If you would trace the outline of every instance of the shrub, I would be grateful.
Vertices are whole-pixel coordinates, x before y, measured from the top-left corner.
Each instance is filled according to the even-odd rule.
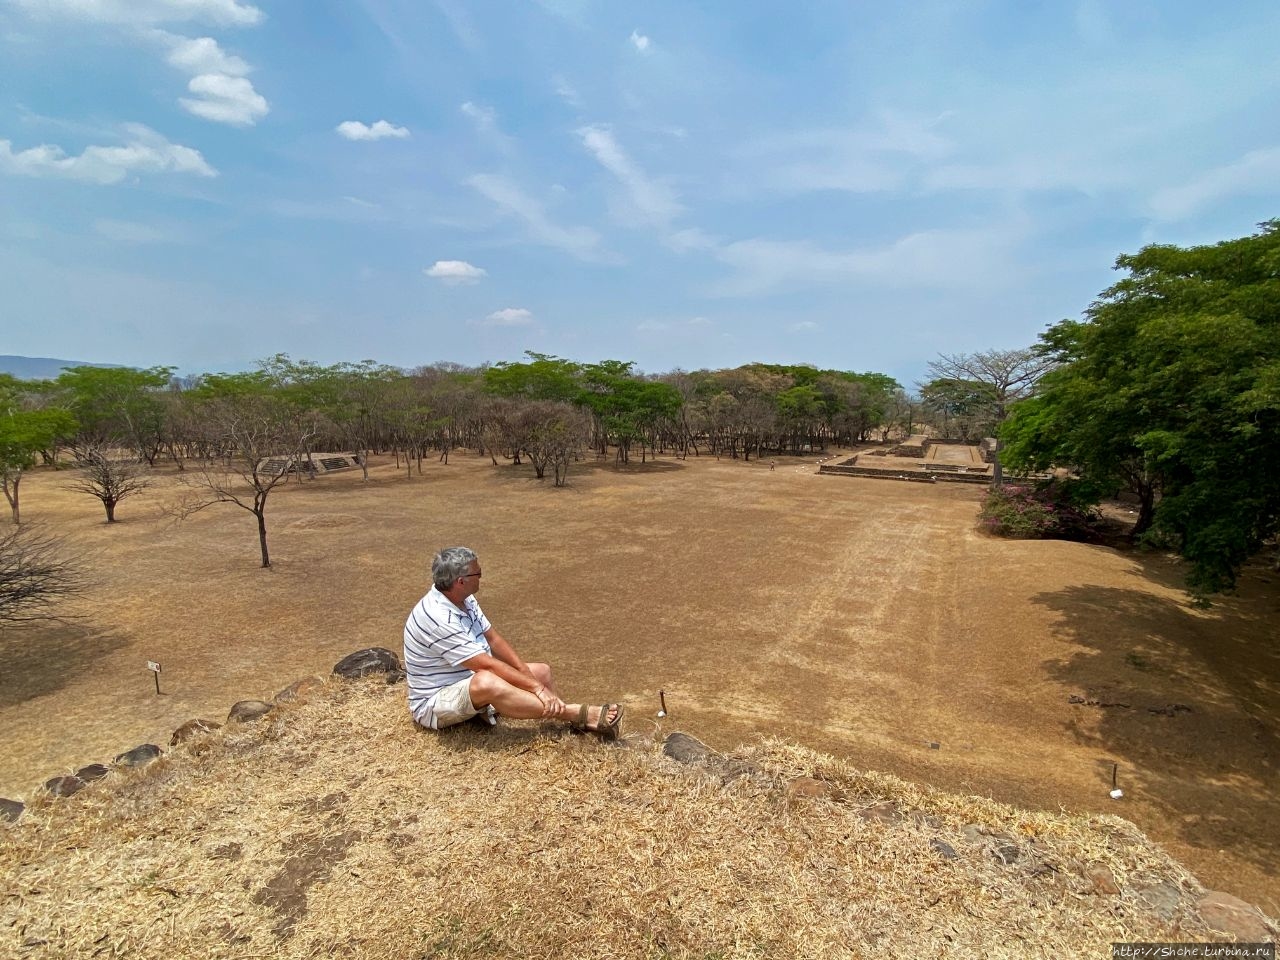
[[[999,536],[1018,539],[1062,539],[1092,541],[1098,539],[1098,516],[1074,503],[1070,486],[1055,480],[1032,487],[1012,484],[991,488],[978,518],[983,528]]]

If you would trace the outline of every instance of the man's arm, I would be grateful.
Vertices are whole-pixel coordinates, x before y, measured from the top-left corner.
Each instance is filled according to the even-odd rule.
[[[494,657],[509,665],[528,677],[532,678],[532,673],[510,644],[494,627],[490,626],[484,635],[489,644]]]
[[[542,702],[545,716],[557,716],[564,706],[563,701],[551,690],[538,681],[510,644],[492,626],[483,633],[490,646],[493,655],[478,654],[464,661],[461,666],[473,671],[483,669],[493,672],[514,686],[534,694]]]

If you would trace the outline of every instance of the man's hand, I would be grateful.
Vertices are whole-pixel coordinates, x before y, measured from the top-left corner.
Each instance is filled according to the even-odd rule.
[[[542,718],[558,718],[564,710],[565,705],[563,701],[543,685],[539,685],[534,692],[542,703],[543,711]]]

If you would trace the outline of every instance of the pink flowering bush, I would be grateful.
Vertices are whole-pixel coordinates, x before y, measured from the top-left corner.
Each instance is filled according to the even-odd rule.
[[[1098,538],[1098,517],[1072,503],[1067,488],[1061,484],[1051,482],[1037,486],[1008,484],[990,489],[979,516],[980,526],[995,535],[1016,539],[1062,539],[1092,541]]]

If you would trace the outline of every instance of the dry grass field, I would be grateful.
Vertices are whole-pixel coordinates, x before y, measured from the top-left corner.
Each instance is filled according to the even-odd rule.
[[[270,696],[299,676],[326,673],[338,658],[365,645],[398,648],[404,616],[427,587],[429,557],[442,545],[464,542],[479,551],[485,575],[480,598],[488,615],[528,658],[552,661],[567,699],[624,699],[632,731],[648,729],[662,688],[671,714],[664,729],[684,729],[721,748],[781,736],[869,769],[1035,809],[1119,814],[1162,843],[1205,883],[1280,914],[1277,760],[1280,589],[1266,571],[1248,571],[1237,594],[1204,611],[1189,606],[1172,560],[1071,543],[999,541],[974,529],[981,488],[818,476],[814,460],[778,460],[778,467],[703,457],[616,468],[610,463],[578,464],[564,490],[533,479],[531,471],[461,453],[408,479],[385,460],[374,465],[368,484],[354,471],[277,489],[268,506],[273,569],[260,569],[252,516],[222,505],[175,525],[162,510],[178,494],[172,473],[118,509],[119,524],[106,526],[98,503],[66,489],[66,474],[35,473],[23,481],[23,518],[65,538],[90,575],[86,594],[66,607],[72,622],[10,628],[0,635],[0,796],[30,798],[45,779],[149,741],[166,745],[170,731],[193,716],[222,720],[233,700]],[[161,661],[163,695],[156,695],[145,661]],[[1124,800],[1109,800],[1113,763],[1117,763]]]

